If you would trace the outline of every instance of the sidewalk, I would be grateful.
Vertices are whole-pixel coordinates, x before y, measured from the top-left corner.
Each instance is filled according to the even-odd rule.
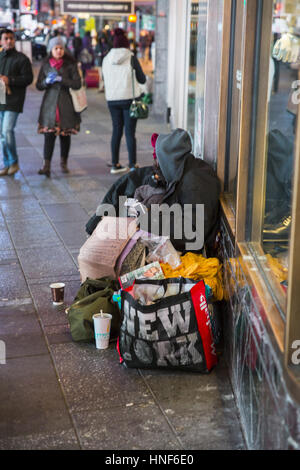
[[[222,358],[217,368],[209,375],[174,372],[128,370],[119,365],[115,344],[105,351],[96,350],[94,344],[81,344],[72,342],[64,309],[52,305],[49,287],[50,282],[64,281],[66,285],[65,304],[70,305],[80,285],[77,258],[79,250],[86,238],[85,224],[110,186],[119,177],[109,174],[111,123],[103,94],[88,90],[89,108],[84,114],[80,135],[72,137],[69,176],[60,172],[58,142],[53,160],[53,171],[51,180],[36,174],[42,163],[43,136],[37,134],[36,125],[42,94],[32,87],[28,90],[24,113],[18,121],[17,139],[21,171],[13,177],[0,178],[0,339],[6,344],[6,364],[0,364],[0,449],[163,449],[167,450],[194,449],[243,449],[244,445],[226,366]],[[152,164],[152,154],[150,140],[152,132],[168,132],[167,128],[150,118],[137,124],[138,160],[139,165]],[[127,164],[127,150],[123,142],[121,152],[121,163]]]

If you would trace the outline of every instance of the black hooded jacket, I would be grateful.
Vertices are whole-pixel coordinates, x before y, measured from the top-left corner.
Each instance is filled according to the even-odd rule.
[[[159,135],[156,144],[156,153],[159,165],[167,183],[167,190],[163,202],[170,206],[177,203],[183,208],[187,204],[192,204],[193,220],[193,231],[196,231],[196,204],[204,204],[204,238],[205,244],[212,245],[218,227],[219,219],[219,201],[221,186],[216,174],[212,167],[202,159],[194,157],[191,152],[192,148],[190,136],[185,130],[177,129],[170,134],[164,135]],[[182,226],[183,237],[180,241],[173,238],[175,228],[171,226],[171,239],[175,248],[181,251],[185,251],[185,246],[187,242],[193,243],[193,240],[187,240],[184,235],[184,227]]]
[[[32,83],[33,77],[32,66],[27,56],[15,49],[3,50],[0,53],[0,75],[4,75],[8,77],[10,92],[12,93],[6,94],[6,104],[0,104],[0,111],[12,111],[20,113],[23,112],[23,107],[25,99],[26,87]]]

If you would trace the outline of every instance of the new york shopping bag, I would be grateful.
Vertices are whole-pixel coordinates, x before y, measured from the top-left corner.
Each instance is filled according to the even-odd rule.
[[[121,305],[122,321],[118,345],[120,361],[130,368],[143,368],[152,369],[156,368],[181,369],[202,372],[209,372],[217,363],[217,358],[205,293],[205,285],[203,281],[198,282],[182,278],[175,279],[153,280],[136,280],[133,286],[121,292]]]

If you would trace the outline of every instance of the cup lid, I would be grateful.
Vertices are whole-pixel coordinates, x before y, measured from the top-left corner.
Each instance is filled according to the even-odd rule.
[[[108,313],[97,313],[93,315],[93,318],[110,318],[111,320],[112,316],[112,315]]]

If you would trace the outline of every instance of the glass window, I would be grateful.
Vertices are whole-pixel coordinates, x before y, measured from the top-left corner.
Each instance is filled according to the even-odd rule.
[[[266,44],[262,44],[262,55],[268,53],[264,61],[260,61],[258,101],[256,120],[256,150],[253,175],[253,180],[249,182],[253,189],[251,201],[249,206],[250,240],[255,241],[252,245],[257,261],[261,265],[264,276],[279,307],[283,317],[286,310],[286,297],[289,263],[289,244],[292,218],[291,214],[293,179],[298,112],[300,68],[300,6],[298,0],[292,0],[287,3],[274,1],[271,36]],[[262,114],[264,122],[262,126]]]

